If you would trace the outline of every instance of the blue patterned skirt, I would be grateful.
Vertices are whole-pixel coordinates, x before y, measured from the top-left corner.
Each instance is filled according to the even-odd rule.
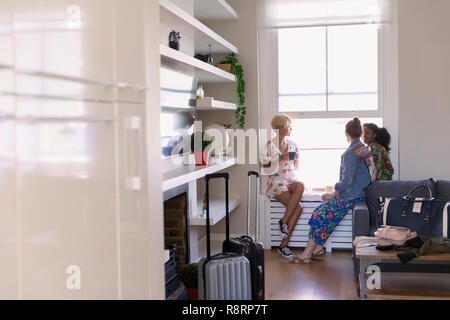
[[[334,230],[354,204],[360,201],[364,201],[365,197],[345,201],[339,200],[337,195],[328,201],[323,203],[315,209],[313,214],[309,222],[310,227],[309,238],[319,245],[323,246]]]

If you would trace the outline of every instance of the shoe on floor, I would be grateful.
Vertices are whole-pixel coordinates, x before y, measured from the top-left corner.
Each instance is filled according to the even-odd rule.
[[[282,223],[282,219],[279,220],[279,225],[282,239],[284,239],[288,237],[288,225],[286,223]]]
[[[282,257],[287,259],[291,259],[295,257],[292,251],[286,246],[282,248],[280,247],[278,247],[277,251]]]

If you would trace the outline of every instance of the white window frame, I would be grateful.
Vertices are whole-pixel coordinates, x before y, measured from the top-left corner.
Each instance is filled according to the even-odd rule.
[[[339,118],[350,119],[354,117],[365,118],[381,118],[384,126],[389,129],[392,137],[392,143],[391,158],[395,171],[393,179],[398,179],[400,175],[399,160],[398,103],[398,29],[396,24],[384,24],[378,30],[378,110],[354,111],[326,111],[284,112],[294,119],[326,119]],[[258,35],[259,90],[259,108],[260,112],[259,123],[259,128],[270,131],[270,122],[274,115],[279,114],[279,103],[278,44],[277,32],[274,28],[269,29],[260,24]],[[260,131],[260,150],[262,150],[262,143],[268,138],[262,133],[265,131]],[[393,17],[398,7],[393,5]],[[263,186],[266,181],[263,176]],[[389,109],[384,108],[388,105]]]
[[[331,118],[346,118],[350,119],[354,117],[365,118],[384,118],[384,98],[383,91],[384,67],[383,54],[384,50],[383,46],[384,42],[382,29],[378,27],[378,110],[330,111],[313,111],[291,112],[282,112],[294,119],[308,119]],[[274,109],[272,112],[273,115],[279,113],[279,86],[278,57],[279,48],[278,47],[278,31],[280,29],[274,29],[273,34],[273,57],[274,69],[273,86],[275,95],[273,97],[273,104]],[[351,25],[366,25],[366,23],[355,23]],[[311,26],[297,27],[291,27],[294,28],[307,28]],[[330,27],[339,25],[340,24],[329,25]],[[345,26],[349,24],[341,24]],[[327,61],[328,59],[328,51],[327,53]],[[314,25],[316,28],[318,25]],[[327,90],[328,88],[328,82],[327,84]]]

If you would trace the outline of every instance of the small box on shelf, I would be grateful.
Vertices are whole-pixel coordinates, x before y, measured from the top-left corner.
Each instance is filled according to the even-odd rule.
[[[228,63],[226,64],[218,64],[215,66],[227,72],[232,73],[232,65]]]

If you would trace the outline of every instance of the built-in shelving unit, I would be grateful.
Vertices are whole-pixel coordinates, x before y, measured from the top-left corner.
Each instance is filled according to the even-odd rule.
[[[205,53],[209,52],[209,46],[210,44],[214,53],[238,53],[238,48],[212,30],[195,18],[174,4],[169,0],[159,0],[160,8],[160,18],[162,23],[169,25],[175,30],[180,30],[191,38],[194,39],[195,51]],[[210,2],[214,3],[216,0]]]
[[[170,0],[159,0],[161,36],[160,47],[161,66],[196,78],[200,84],[211,83],[232,83],[236,81],[235,75],[193,57],[196,53],[207,54],[211,51],[213,55],[219,56],[233,53],[238,55],[238,48],[204,24],[203,22],[218,20],[235,20],[238,16],[237,12],[224,0],[208,0],[176,1],[183,9]],[[164,162],[163,181],[162,186],[163,192],[171,192],[176,189],[186,187],[188,191],[189,229],[190,262],[197,262],[202,255],[204,242],[198,242],[206,224],[206,217],[200,217],[203,200],[203,194],[199,195],[199,183],[203,183],[205,175],[225,170],[237,164],[237,158],[225,157],[211,159],[207,166],[186,165]],[[210,224],[215,225],[225,217],[225,204],[224,195],[217,195],[218,190],[212,188],[210,195]],[[206,98],[195,103],[196,111],[236,110],[238,105],[228,102],[215,100],[211,98]],[[170,48],[167,43],[167,37],[172,30],[180,33],[181,39],[180,45],[181,51]],[[229,213],[235,212],[241,203],[241,196],[230,195],[229,202]]]
[[[234,75],[223,70],[181,52],[168,47],[164,45],[160,45],[161,63],[162,65],[190,75],[196,77],[201,82],[235,82],[235,77]]]
[[[216,20],[232,20],[237,19],[238,15],[236,11],[224,0],[194,0],[194,7],[195,17],[201,21]]]
[[[226,214],[225,199],[221,199],[210,199],[210,225],[214,225],[224,218]],[[241,198],[238,196],[230,196],[229,201],[229,211],[230,213],[236,209],[241,203]],[[189,220],[190,225],[198,225],[202,226],[206,225],[206,217],[207,216],[203,217],[192,215]],[[197,214],[202,211],[203,198],[198,198],[197,205],[198,203],[198,209]]]
[[[219,101],[212,98],[207,97],[201,100],[197,100],[196,105],[197,112],[198,111],[205,111],[224,110],[237,110],[237,106],[236,104],[222,101]]]

